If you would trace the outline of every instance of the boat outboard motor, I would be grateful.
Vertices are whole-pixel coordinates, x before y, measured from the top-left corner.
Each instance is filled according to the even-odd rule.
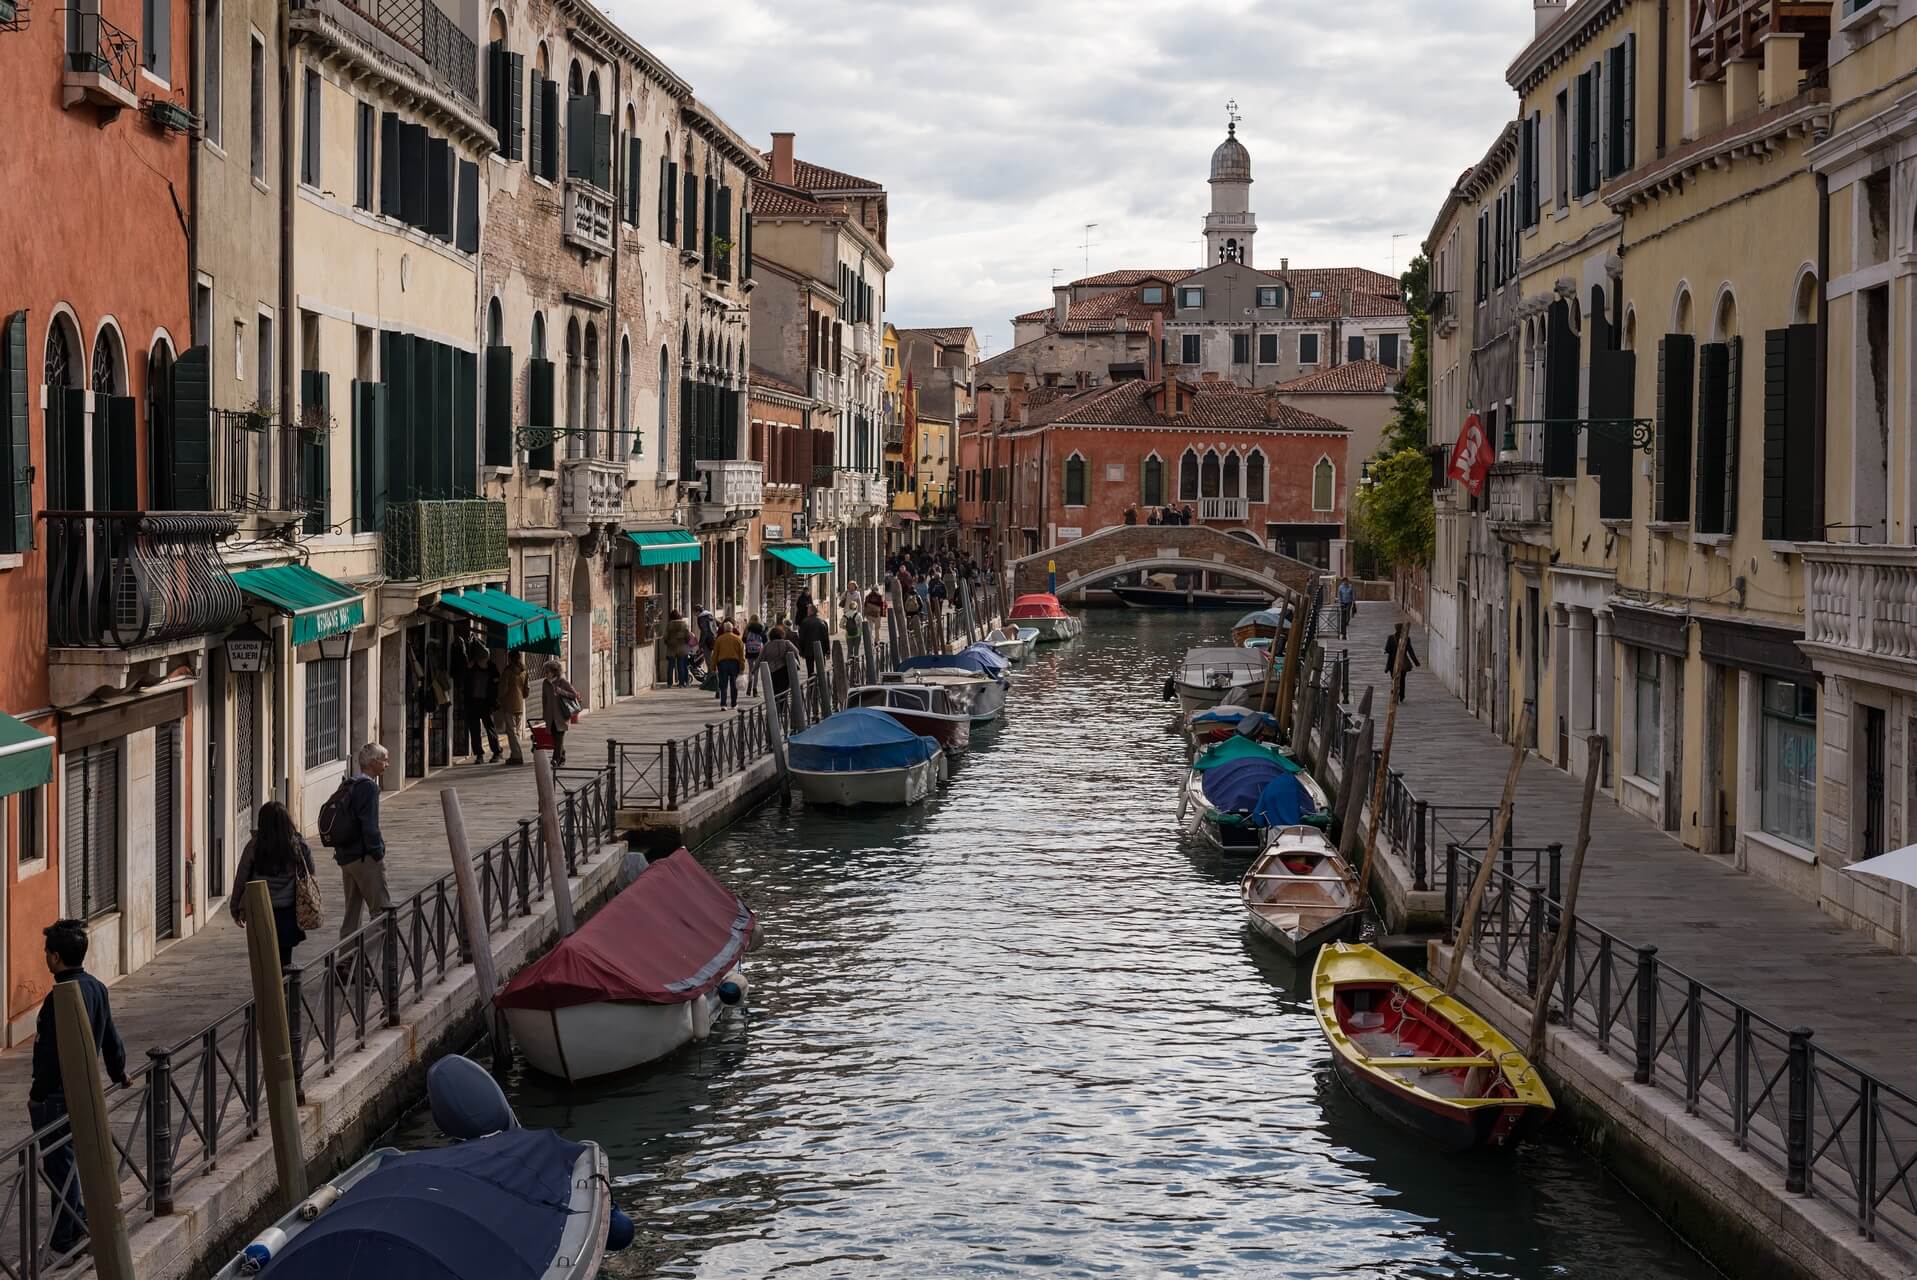
[[[434,1120],[447,1136],[460,1141],[473,1140],[520,1126],[502,1089],[487,1070],[471,1059],[458,1055],[449,1055],[436,1061],[428,1072],[427,1082],[430,1107]]]

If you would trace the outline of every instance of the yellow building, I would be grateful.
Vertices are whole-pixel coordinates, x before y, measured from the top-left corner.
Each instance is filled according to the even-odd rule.
[[[1842,873],[1846,864],[1912,843],[1913,763],[1917,763],[1917,622],[1908,603],[1917,599],[1917,401],[1909,390],[1917,359],[1917,101],[1907,81],[1917,61],[1917,6],[1877,3],[1846,4],[1830,35],[1828,137],[1809,152],[1813,168],[1828,192],[1828,239],[1821,256],[1827,318],[1822,327],[1827,393],[1806,445],[1808,467],[1788,459],[1790,511],[1811,507],[1799,530],[1806,592],[1801,646],[1821,680],[1817,726],[1818,805],[1816,887],[1827,912],[1907,950],[1913,931],[1911,895],[1888,883]]]

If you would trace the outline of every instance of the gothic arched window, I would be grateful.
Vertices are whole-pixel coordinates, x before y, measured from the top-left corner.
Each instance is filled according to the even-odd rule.
[[[1245,471],[1245,496],[1249,502],[1262,503],[1266,501],[1266,485],[1265,460],[1262,450],[1255,450],[1246,458]]]
[[[1329,512],[1335,509],[1335,466],[1327,456],[1321,456],[1313,471],[1313,511]]]
[[[1235,498],[1240,496],[1240,459],[1235,451],[1226,456],[1224,462],[1222,492],[1224,498]]]
[[[1142,488],[1141,499],[1144,506],[1151,508],[1163,506],[1165,502],[1165,473],[1164,462],[1155,453],[1144,459],[1141,468]]]
[[[1067,459],[1064,469],[1064,505],[1069,506],[1085,506],[1087,499],[1087,462],[1081,455],[1075,452]]]
[[[1219,455],[1214,451],[1208,450],[1202,459],[1200,491],[1202,497],[1216,497],[1220,495],[1221,472]]]
[[[1181,501],[1194,501],[1199,497],[1200,465],[1195,451],[1188,448],[1181,458],[1180,471],[1179,497]]]

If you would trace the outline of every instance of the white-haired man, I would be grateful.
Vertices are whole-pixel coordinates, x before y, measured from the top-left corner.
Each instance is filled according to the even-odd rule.
[[[385,847],[379,821],[380,791],[379,779],[389,764],[388,749],[375,742],[362,746],[356,754],[356,771],[341,784],[345,791],[336,825],[341,828],[330,842],[342,873],[345,905],[339,937],[347,937],[359,928],[362,906],[376,918],[391,905],[384,864]]]

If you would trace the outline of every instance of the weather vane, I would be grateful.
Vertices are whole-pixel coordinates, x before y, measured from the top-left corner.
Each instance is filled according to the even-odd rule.
[[[1238,104],[1235,99],[1228,100],[1226,105],[1229,123],[1228,132],[1234,136],[1236,125],[1242,118],[1238,111]]]

